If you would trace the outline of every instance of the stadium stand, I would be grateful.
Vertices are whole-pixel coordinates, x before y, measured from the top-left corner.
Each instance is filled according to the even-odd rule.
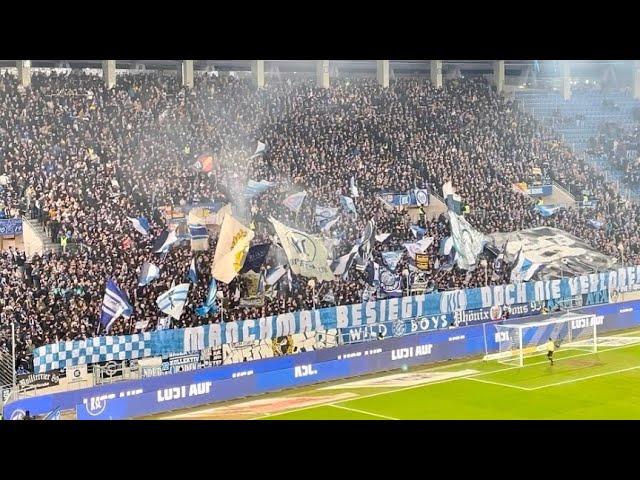
[[[0,78],[0,174],[8,176],[0,196],[6,218],[24,216],[42,225],[53,244],[65,246],[29,258],[10,249],[0,257],[0,348],[9,346],[11,322],[17,326],[18,365],[30,370],[30,354],[36,346],[104,334],[99,321],[106,278],[113,278],[129,295],[134,311],[131,319],[119,318],[109,330],[114,335],[134,332],[136,322],[148,322],[144,328],[155,329],[161,316],[155,299],[173,284],[186,281],[192,254],[187,242],[160,256],[150,246],[169,224],[158,208],[234,200],[234,213],[255,225],[254,245],[273,242],[273,232],[267,221],[270,216],[308,233],[321,233],[314,215],[318,206],[340,208],[340,195],[349,196],[352,177],[360,194],[355,200],[357,216],[343,214],[331,230],[341,233],[333,258],[347,254],[372,217],[379,233],[392,233],[388,241],[375,244],[374,259],[382,265],[381,252],[401,250],[405,242],[415,241],[410,214],[391,215],[376,195],[427,186],[441,197],[443,183],[451,181],[467,207],[465,219],[484,233],[511,231],[546,225],[560,228],[583,239],[600,252],[617,257],[622,245],[627,263],[637,262],[640,251],[635,235],[639,219],[636,205],[622,198],[601,173],[578,156],[552,130],[518,107],[518,103],[498,95],[483,78],[450,80],[444,89],[436,89],[422,79],[400,78],[385,90],[370,79],[336,80],[330,89],[319,89],[310,81],[282,80],[258,90],[248,81],[230,76],[197,75],[193,89],[182,88],[176,78],[154,73],[118,76],[116,87],[108,91],[99,77],[83,73],[61,74],[34,74],[31,87],[23,90],[9,73]],[[236,281],[218,286],[229,303],[223,314],[226,322],[310,308],[317,304],[347,304],[361,301],[368,274],[351,267],[347,280],[339,277],[317,289],[304,278],[295,276],[262,306],[241,306],[247,290]],[[591,208],[571,207],[544,218],[534,208],[534,200],[513,190],[513,183],[527,181],[535,168],[544,168],[548,178],[578,197],[586,191],[598,202]],[[421,222],[425,236],[435,239],[427,250],[433,268],[429,277],[431,288],[439,291],[485,285],[485,272],[447,269],[437,247],[451,232],[443,216]],[[198,280],[190,295],[198,300],[206,297],[216,240],[214,234],[208,251],[197,253]],[[200,316],[194,312],[200,301],[190,301],[174,328],[222,321],[223,311]],[[584,125],[596,125],[586,117],[599,108],[594,96],[577,94],[579,108],[561,107],[564,114],[585,114]],[[557,97],[526,95],[536,114],[560,108]],[[248,180],[274,182],[276,186],[245,202],[242,193]],[[146,286],[138,286],[138,272],[145,261],[160,266],[160,277]],[[294,212],[281,203],[288,194],[308,192],[299,212]],[[196,158],[207,151],[214,157],[211,173],[193,168]],[[144,216],[150,221],[150,236],[140,235],[128,219]],[[489,283],[504,284],[509,272],[489,264]],[[560,128],[567,142],[585,146],[588,136],[572,137]],[[261,270],[279,266],[273,250]],[[267,143],[266,153],[252,157],[257,142]],[[616,96],[612,100],[622,109],[629,107]],[[407,268],[406,254],[397,270]],[[608,120],[623,114],[603,114]]]

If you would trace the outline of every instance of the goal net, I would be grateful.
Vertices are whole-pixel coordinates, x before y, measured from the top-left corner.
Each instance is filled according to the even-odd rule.
[[[524,366],[524,358],[546,352],[546,344],[550,338],[555,342],[556,348],[582,350],[597,353],[597,324],[595,315],[566,314],[559,317],[552,318],[548,320],[529,323],[496,325],[496,339],[499,349],[498,353],[487,355],[486,360],[496,359],[500,363],[520,366]]]

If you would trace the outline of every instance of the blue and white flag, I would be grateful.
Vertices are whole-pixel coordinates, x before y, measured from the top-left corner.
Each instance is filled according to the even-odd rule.
[[[328,234],[331,228],[339,221],[340,217],[339,215],[338,215],[333,218],[325,222],[324,223],[321,227],[321,231],[326,234]]]
[[[474,270],[478,262],[478,258],[488,241],[486,236],[471,226],[463,217],[458,215],[452,211],[448,212],[450,222],[451,234],[453,241],[453,246],[457,254],[456,259],[456,263],[459,268],[463,270]]]
[[[375,240],[378,242],[383,243],[390,237],[391,233],[383,233],[375,235]]]
[[[284,265],[280,265],[270,269],[266,272],[265,279],[266,284],[271,286],[277,283],[287,271]]]
[[[410,230],[413,235],[417,240],[421,240],[424,236],[426,232],[426,229],[421,227],[417,225],[410,225]]]
[[[175,231],[165,229],[155,241],[153,247],[153,251],[156,253],[167,253],[173,244],[179,241],[178,237],[176,235]]]
[[[452,237],[448,236],[441,239],[439,247],[439,255],[446,256],[450,254],[451,250],[453,247],[453,241]]]
[[[116,284],[113,279],[108,279],[107,281],[105,293],[103,300],[100,322],[107,332],[115,320],[121,315],[127,318],[129,318],[133,312],[133,308],[127,296]]]
[[[327,207],[321,206],[315,206],[315,220],[318,225],[323,229],[326,223],[334,219],[338,214],[338,208]]]
[[[148,221],[145,217],[141,217],[137,218],[127,217],[132,223],[135,230],[145,236],[148,236],[150,227]]]
[[[160,276],[160,269],[152,263],[146,262],[142,265],[138,278],[138,286],[145,286],[147,285]]]
[[[286,197],[282,202],[286,207],[295,212],[298,213],[302,205],[307,194],[306,190],[301,192],[295,193]]]
[[[183,283],[173,287],[158,297],[156,302],[159,309],[163,312],[175,319],[178,320],[183,312],[184,306],[186,303],[188,292],[190,287],[190,283]]]
[[[399,262],[404,254],[404,250],[397,250],[399,251],[394,251],[382,252],[381,254],[384,261],[391,271],[395,271]]]
[[[510,280],[512,283],[517,282],[525,282],[530,281],[534,274],[544,267],[544,265],[533,262],[525,257],[521,248],[518,254],[516,263],[512,270]]]
[[[403,244],[407,251],[410,258],[414,260],[416,259],[416,254],[424,254],[434,241],[434,237],[425,237],[420,240],[416,242],[408,242]]]
[[[187,276],[192,283],[197,284],[198,280],[198,278],[196,266],[196,260],[194,256],[191,261]]]
[[[540,213],[543,217],[548,217],[553,215],[559,211],[562,207],[563,206],[545,205],[535,205],[535,210]]]
[[[188,224],[190,240],[191,247],[191,251],[204,251],[208,250],[209,246],[208,237],[208,231],[206,225],[200,225]]]
[[[205,304],[195,309],[196,314],[199,316],[205,316],[209,313],[217,313],[218,308],[216,304],[217,284],[215,278],[212,278],[209,287]]]
[[[592,219],[588,220],[588,222],[592,227],[596,229],[600,229],[603,225],[603,224],[604,223],[594,219]]]
[[[334,275],[345,276],[348,272],[355,259],[355,258],[358,253],[358,245],[354,245],[350,252],[346,254],[331,262],[330,263],[330,268]]]
[[[445,199],[445,203],[450,211],[452,211],[460,216],[462,209],[462,200],[460,196],[456,194],[451,182],[449,181],[444,184],[442,188],[443,194],[443,198]]]
[[[260,141],[257,142],[257,147],[255,153],[248,159],[252,159],[261,155],[265,152],[266,148],[266,144]]]
[[[355,204],[352,198],[347,196],[341,196],[340,199],[341,205],[347,212],[352,213],[357,216],[357,212]]]
[[[208,237],[208,231],[206,226],[204,225],[194,225],[190,224],[188,225],[190,238],[193,239],[207,239]]]
[[[423,188],[419,189],[417,188],[413,190],[413,197],[415,200],[415,204],[419,206],[424,206],[429,205],[429,193],[427,188]]]
[[[387,297],[398,297],[402,296],[402,278],[400,274],[396,274],[383,267],[380,269],[379,278],[380,282],[379,287],[381,292],[385,293]]]
[[[377,262],[373,261],[368,264],[364,270],[366,283],[371,286],[376,287],[380,284],[380,266]]]
[[[264,180],[259,181],[261,182],[252,181],[254,180],[249,180],[244,190],[244,197],[248,199],[254,198],[256,196],[264,192],[268,189],[273,187],[277,184]]]

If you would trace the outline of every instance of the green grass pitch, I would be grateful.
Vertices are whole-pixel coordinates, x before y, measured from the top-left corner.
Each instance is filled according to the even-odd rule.
[[[331,393],[352,392],[358,397],[332,403],[265,415],[259,418],[278,420],[318,420],[331,419],[376,420],[429,419],[640,419],[640,343],[622,346],[600,347],[598,354],[563,348],[556,352],[556,362],[552,367],[543,355],[527,358],[523,368],[504,365],[494,361],[477,360],[431,367],[411,367],[405,373],[475,371],[465,376],[418,385],[388,388],[353,388],[350,384],[361,379],[350,379],[331,386]],[[327,394],[326,384],[304,394]],[[383,375],[396,375],[404,372],[394,371]],[[637,331],[625,335],[640,335]]]

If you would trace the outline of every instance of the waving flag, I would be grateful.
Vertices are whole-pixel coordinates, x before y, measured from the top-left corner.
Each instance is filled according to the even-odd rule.
[[[194,165],[197,171],[204,173],[210,173],[213,169],[213,158],[212,154],[208,153],[203,153],[198,156]]]
[[[212,267],[212,276],[217,280],[228,284],[234,279],[243,266],[251,241],[255,235],[253,231],[228,214],[225,218],[222,224],[214,256]]]
[[[244,190],[244,197],[248,199],[254,198],[256,196],[262,193],[268,189],[273,187],[277,184],[264,180],[259,181],[261,182],[252,181],[254,180],[249,180]]]
[[[334,279],[333,275],[327,263],[327,251],[321,239],[302,231],[294,229],[283,224],[272,218],[270,218],[282,246],[286,254],[293,273],[306,277],[311,277],[321,280],[330,281]]]
[[[260,141],[257,142],[257,147],[255,153],[250,157],[248,158],[251,159],[257,157],[261,155],[265,152],[266,148],[266,144]]]
[[[442,238],[439,247],[439,255],[445,256],[450,254],[451,250],[453,247],[453,239],[449,236]]]
[[[277,283],[287,271],[284,265],[280,265],[270,269],[266,272],[265,281],[267,285],[273,285]]]
[[[225,215],[231,212],[231,206],[220,201],[216,201],[209,204],[196,206],[190,209],[188,215],[188,224],[193,225],[221,225]]]
[[[381,243],[383,243],[388,239],[391,234],[389,233],[384,233],[376,235],[375,236],[375,240]]]
[[[191,261],[189,270],[187,275],[191,282],[195,284],[197,284],[198,280],[198,278],[196,266],[195,257],[191,259]]]
[[[423,238],[426,232],[426,229],[416,225],[410,225],[410,230],[414,237],[415,238],[419,240]]]
[[[315,220],[318,225],[323,229],[326,223],[334,219],[338,214],[338,208],[327,207],[321,206],[315,206]]]
[[[374,219],[370,219],[367,224],[358,244],[359,246],[358,253],[359,253],[362,264],[366,265],[366,264],[371,256],[375,242],[376,226]]]
[[[218,308],[216,304],[217,284],[215,278],[212,278],[209,287],[207,297],[203,305],[195,309],[196,314],[199,316],[206,316],[209,312],[213,313],[217,312]]]
[[[244,264],[242,268],[239,273],[245,273],[251,270],[259,272],[261,267],[264,263],[266,259],[270,249],[271,245],[269,242],[264,244],[254,245],[249,248]]]
[[[488,240],[484,235],[472,227],[463,217],[456,214],[452,211],[448,211],[453,242],[453,246],[457,253],[456,260],[457,265],[460,269],[467,270],[471,270],[475,269],[479,256]]]
[[[189,224],[188,226],[190,239],[191,251],[205,251],[209,249],[208,235],[208,231],[206,226],[202,225],[195,225]]]
[[[544,265],[533,262],[525,257],[521,248],[518,254],[515,266],[512,269],[510,281],[512,282],[525,282],[530,280]]]
[[[589,225],[596,229],[600,229],[603,225],[603,222],[593,219],[589,219],[591,220],[588,220]]]
[[[286,207],[295,212],[298,213],[302,205],[307,194],[306,190],[287,196],[282,202]]]
[[[190,287],[190,283],[183,283],[173,287],[158,297],[156,302],[159,309],[166,314],[177,320],[179,319],[182,314],[187,298],[188,292]]]
[[[394,251],[382,252],[382,257],[385,263],[391,271],[395,271],[399,262],[404,254],[403,249],[398,251]]]
[[[364,271],[366,276],[365,277],[366,284],[376,287],[379,285],[380,279],[380,266],[377,262],[373,261],[368,264]]]
[[[156,253],[164,253],[168,252],[172,245],[179,241],[178,237],[176,236],[175,231],[165,229],[155,241],[153,247],[153,251]]]
[[[334,275],[345,276],[353,263],[358,252],[358,245],[354,245],[350,252],[340,257],[332,262],[331,263],[330,267]]]
[[[456,194],[451,182],[452,181],[448,181],[442,186],[443,196],[446,204],[449,210],[459,215],[461,214],[462,206],[462,200],[460,196]]]
[[[160,269],[152,263],[146,262],[142,265],[138,279],[138,286],[145,286],[147,285],[160,276]]]
[[[132,223],[135,230],[145,236],[149,235],[150,226],[147,219],[145,217],[141,217],[137,218],[127,217]]]
[[[106,286],[105,294],[103,300],[100,322],[107,332],[115,320],[121,315],[127,318],[129,318],[133,312],[133,308],[126,294],[118,287],[113,279],[108,279]]]
[[[433,237],[426,237],[416,242],[412,242],[404,243],[403,245],[406,249],[410,258],[415,260],[416,254],[421,253],[425,253],[428,247],[433,243],[434,239]]]
[[[357,215],[357,211],[355,205],[355,204],[352,198],[347,196],[341,196],[340,199],[341,204],[344,209],[349,212],[355,214],[353,215]]]
[[[543,217],[548,217],[553,215],[559,211],[562,207],[563,206],[545,205],[535,205],[535,210],[539,212]]]

